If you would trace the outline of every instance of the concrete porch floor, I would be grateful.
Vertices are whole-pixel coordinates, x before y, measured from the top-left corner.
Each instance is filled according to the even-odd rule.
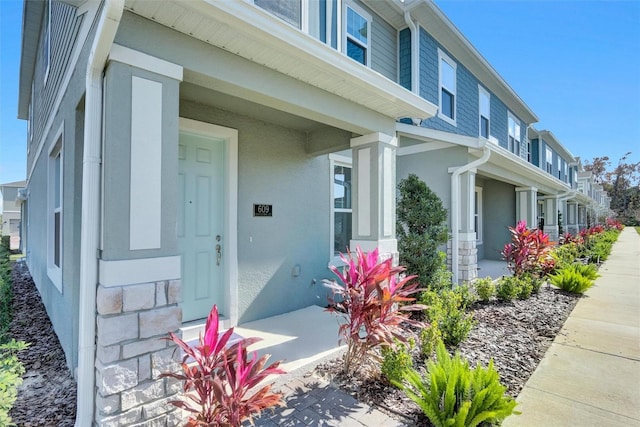
[[[282,360],[281,368],[288,373],[295,371],[301,368],[314,366],[322,360],[336,355],[343,347],[338,345],[338,317],[318,306],[310,306],[292,312],[242,324],[234,328],[235,335],[244,338],[256,337],[262,340],[248,347],[250,351],[257,351],[259,356],[270,354],[269,363],[278,360]],[[190,341],[197,340],[199,333],[204,330],[204,321],[186,326],[182,331],[184,341]]]
[[[506,261],[501,261],[484,259],[478,261],[477,266],[478,264],[478,278],[482,278],[489,277],[496,279],[500,277],[505,275],[510,276],[511,272],[508,270]]]

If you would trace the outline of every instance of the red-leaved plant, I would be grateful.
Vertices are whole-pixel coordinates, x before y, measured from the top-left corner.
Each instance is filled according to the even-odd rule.
[[[271,392],[271,385],[265,385],[252,394],[252,389],[270,374],[284,374],[282,370],[278,368],[280,361],[275,362],[265,368],[269,355],[258,358],[256,352],[252,352],[251,359],[247,353],[247,347],[260,340],[256,338],[245,338],[229,346],[229,340],[233,333],[233,327],[219,335],[218,330],[219,320],[217,306],[213,306],[206,322],[204,336],[200,335],[198,345],[190,345],[174,334],[170,332],[167,339],[177,344],[184,354],[181,365],[182,373],[163,373],[160,377],[170,377],[183,381],[183,390],[187,400],[170,401],[171,404],[190,413],[186,426],[204,426],[239,427],[245,419],[252,420],[254,415],[259,415],[262,410],[276,406],[285,406],[281,394]]]
[[[542,277],[553,269],[555,262],[550,253],[554,243],[549,240],[549,236],[538,229],[527,229],[525,221],[519,221],[516,227],[508,227],[512,237],[512,242],[505,245],[501,254],[507,262],[509,268],[515,276],[519,276],[525,273],[529,273],[539,277]]]
[[[332,265],[331,269],[338,278],[341,283],[327,279],[324,284],[332,290],[327,311],[340,313],[346,320],[339,326],[339,334],[347,346],[344,358],[343,372],[348,373],[367,365],[372,349],[380,345],[391,345],[395,339],[405,343],[407,339],[401,332],[403,323],[421,327],[426,326],[424,323],[410,318],[408,311],[415,310],[424,310],[426,306],[419,304],[407,304],[415,300],[411,295],[421,291],[416,283],[409,283],[416,276],[399,277],[399,273],[404,271],[405,267],[393,267],[391,259],[379,261],[377,248],[366,255],[358,246],[355,258],[350,251],[346,256],[342,253],[341,258],[346,265],[342,271]]]

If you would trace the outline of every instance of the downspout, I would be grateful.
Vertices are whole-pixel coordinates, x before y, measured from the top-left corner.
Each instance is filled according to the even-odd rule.
[[[93,426],[94,417],[95,373],[96,298],[98,275],[98,258],[97,253],[99,246],[101,151],[102,128],[102,83],[104,67],[124,10],[124,0],[105,0],[96,32],[88,59],[86,74],[85,114],[82,189],[79,313],[79,341],[76,427]]]
[[[420,94],[420,82],[419,75],[420,77],[419,66],[420,63],[419,58],[420,49],[419,38],[419,29],[411,17],[410,9],[404,12],[404,19],[411,32],[411,91],[416,94]]]
[[[457,286],[459,273],[459,235],[460,213],[459,209],[460,187],[460,175],[473,169],[485,163],[489,160],[491,152],[490,148],[486,145],[486,141],[482,141],[482,145],[483,153],[481,157],[465,165],[458,168],[452,173],[451,180],[451,217],[452,239],[452,261],[451,265],[452,271],[452,278],[454,286]]]

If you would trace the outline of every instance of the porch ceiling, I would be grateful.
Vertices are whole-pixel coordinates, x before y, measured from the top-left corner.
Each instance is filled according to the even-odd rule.
[[[271,123],[287,128],[307,133],[317,130],[326,126],[321,123],[275,109],[237,97],[191,83],[185,81],[180,84],[180,98],[191,101],[204,104],[227,111],[256,119],[264,122]]]
[[[238,1],[195,0],[182,2],[127,0],[125,6],[130,11],[178,31],[245,58],[298,80],[319,88],[394,119],[409,117],[421,119],[431,117],[436,113],[437,107],[371,69],[360,64],[248,2]]]

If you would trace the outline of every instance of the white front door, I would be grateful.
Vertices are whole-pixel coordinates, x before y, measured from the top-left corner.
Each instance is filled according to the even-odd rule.
[[[178,242],[182,263],[183,322],[206,318],[214,304],[217,304],[221,314],[226,316],[224,279],[225,275],[225,223],[224,219],[225,207],[225,140],[213,137],[181,131],[179,139],[178,214]]]

